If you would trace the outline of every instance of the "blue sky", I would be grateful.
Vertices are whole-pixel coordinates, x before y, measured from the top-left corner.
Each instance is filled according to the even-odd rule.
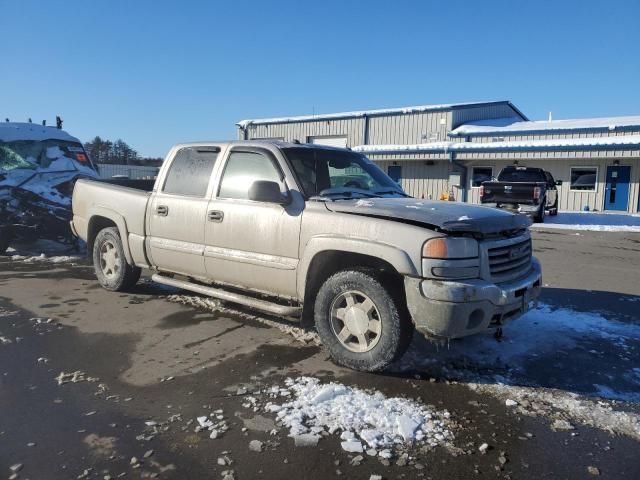
[[[640,1],[462,1],[458,0],[422,1],[258,1],[44,0],[0,0],[0,118],[51,120],[62,114],[67,131],[85,141],[98,134],[109,139],[122,138],[144,155],[163,156],[171,144],[183,141],[236,138],[235,122],[245,118],[330,112],[448,102],[510,99],[532,119],[545,119],[551,110],[555,118],[640,114]]]

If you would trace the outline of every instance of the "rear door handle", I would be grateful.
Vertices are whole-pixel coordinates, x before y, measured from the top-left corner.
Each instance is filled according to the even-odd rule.
[[[224,217],[224,212],[215,210],[213,210],[208,212],[207,217],[208,215],[208,220],[214,222],[222,222],[222,221]]]
[[[156,207],[156,211],[157,215],[162,216],[167,216],[169,211],[168,206],[163,205],[159,205]]]

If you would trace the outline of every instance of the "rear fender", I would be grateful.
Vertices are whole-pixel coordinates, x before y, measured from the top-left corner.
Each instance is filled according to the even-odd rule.
[[[89,228],[91,225],[91,220],[97,217],[103,217],[112,221],[118,228],[126,260],[128,264],[133,265],[135,264],[132,257],[129,242],[129,233],[127,227],[125,218],[116,212],[104,206],[95,206],[90,209],[89,219]]]

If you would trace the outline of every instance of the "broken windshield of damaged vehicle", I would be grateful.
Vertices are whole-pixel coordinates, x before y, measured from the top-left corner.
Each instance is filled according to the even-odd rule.
[[[0,141],[0,170],[7,171],[18,169],[46,169],[50,168],[52,163],[63,158],[68,162],[77,162],[81,165],[93,169],[93,168],[81,144],[81,143],[62,140],[48,139],[39,141],[29,140],[23,140],[4,142]],[[60,168],[60,170],[75,169],[72,165],[68,165],[68,168]]]

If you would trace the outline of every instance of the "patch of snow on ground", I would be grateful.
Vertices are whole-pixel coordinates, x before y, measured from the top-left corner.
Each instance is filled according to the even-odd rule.
[[[310,434],[321,435],[325,432],[329,434],[341,433],[342,445],[343,449],[349,452],[361,452],[366,448],[385,449],[417,442],[435,446],[449,442],[454,437],[449,428],[450,414],[446,411],[438,412],[412,400],[401,398],[388,398],[378,391],[369,392],[337,383],[322,384],[319,379],[310,377],[300,377],[286,380],[286,389],[293,398],[283,404],[269,403],[265,406],[266,411],[277,412],[277,419],[289,429],[291,437]]]
[[[576,311],[542,304],[539,308],[504,326],[504,339],[498,343],[489,332],[454,341],[438,351],[423,339],[415,338],[410,350],[394,369],[414,372],[455,381],[480,393],[489,394],[499,399],[522,414],[575,422],[640,439],[640,416],[632,402],[640,402],[640,371],[637,367],[640,350],[640,324],[611,319],[597,313]]]
[[[595,212],[561,212],[556,216],[546,216],[544,223],[534,223],[531,228],[540,229],[558,229],[592,231],[625,232],[640,232],[640,215],[626,214],[618,214]]]
[[[469,358],[485,364],[493,364],[498,361],[517,365],[521,363],[522,359],[533,355],[538,356],[547,351],[555,351],[559,348],[566,348],[574,346],[582,339],[599,339],[609,342],[623,351],[628,349],[627,341],[632,340],[640,340],[640,326],[606,318],[598,313],[580,312],[565,308],[557,308],[541,303],[537,309],[533,310],[514,322],[508,324],[504,327],[505,337],[504,341],[497,343],[491,335],[478,335],[464,340],[464,352]],[[456,344],[448,351],[455,356],[461,353]],[[640,391],[637,399],[640,401]]]
[[[47,256],[43,253],[37,256],[12,255],[11,259],[15,261],[22,261],[26,263],[46,262],[51,263],[58,264],[56,263],[78,262],[84,258],[80,256],[70,256],[66,255],[58,256]]]
[[[509,398],[514,399],[520,405],[516,408],[519,413],[530,416],[542,416],[564,420],[568,419],[612,433],[625,435],[640,441],[640,415],[631,411],[616,410],[613,405],[605,401],[595,401],[575,394],[554,389],[545,389],[526,387],[520,387],[499,383],[490,384],[480,383],[469,383],[469,388],[478,392],[492,395],[501,399]]]

